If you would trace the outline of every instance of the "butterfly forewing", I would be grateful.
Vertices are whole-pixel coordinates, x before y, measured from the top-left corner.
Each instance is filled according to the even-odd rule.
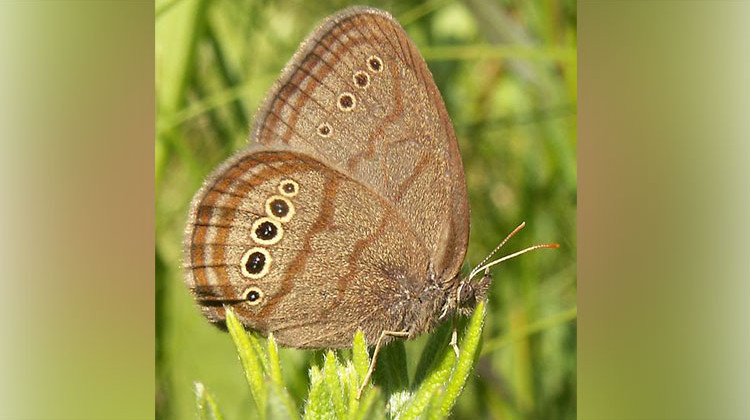
[[[392,204],[397,214],[428,251],[435,275],[448,279],[455,275],[463,261],[468,238],[468,207],[462,166],[454,133],[442,100],[423,59],[398,23],[387,13],[374,9],[358,7],[341,12],[325,21],[301,46],[270,93],[256,120],[253,132],[254,140],[263,145],[282,146],[313,156],[326,166],[346,174]]]

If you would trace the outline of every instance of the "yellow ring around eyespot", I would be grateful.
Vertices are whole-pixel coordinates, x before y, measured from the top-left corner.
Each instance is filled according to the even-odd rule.
[[[346,112],[351,112],[356,108],[357,104],[357,99],[355,95],[349,92],[342,92],[338,97],[336,101],[337,106],[341,111]],[[346,96],[351,100],[351,104],[348,108],[341,104],[341,102]]]
[[[319,125],[316,130],[317,133],[320,137],[327,138],[331,136],[333,130],[330,124],[326,122],[324,122]],[[323,132],[325,129],[326,133]]]
[[[363,71],[357,71],[352,77],[355,86],[361,89],[367,89],[370,85],[370,79],[371,81],[369,74]],[[359,83],[358,76],[365,77],[363,78],[367,81],[364,85],[360,85]]]
[[[263,299],[264,295],[263,291],[259,288],[255,286],[250,286],[242,295],[243,299],[245,300],[247,304],[252,305],[254,306],[259,304]],[[258,293],[259,297],[254,301],[250,301],[247,296],[253,291],[254,291]]]
[[[275,195],[270,197],[266,200],[265,207],[266,214],[270,217],[275,219],[283,223],[287,222],[292,219],[295,213],[295,208],[291,201],[284,197],[279,195]],[[285,216],[281,217],[276,216],[272,211],[271,207],[271,203],[276,200],[280,200],[284,201],[287,205],[289,210]]]
[[[261,217],[254,222],[251,228],[250,235],[253,241],[261,245],[272,245],[278,243],[282,238],[284,233],[283,228],[278,220],[274,218],[266,217]],[[270,239],[265,239],[257,237],[256,231],[260,225],[264,223],[264,222],[268,222],[274,225],[276,229],[276,235]]]
[[[242,257],[240,266],[242,275],[245,277],[253,279],[258,279],[263,277],[269,272],[272,260],[270,253],[265,248],[259,247],[254,247],[245,252]],[[259,252],[265,256],[265,262],[263,267],[259,273],[251,273],[247,271],[246,265],[250,256],[255,252]]]
[[[367,60],[367,66],[369,70],[378,73],[382,72],[384,69],[384,63],[382,59],[379,56],[375,55],[371,55]],[[379,65],[379,69],[373,69],[371,63],[372,59],[373,60],[377,61]]]
[[[279,192],[283,195],[287,197],[292,197],[296,196],[299,192],[299,185],[296,181],[289,179],[285,179],[280,182],[280,183],[278,187]],[[284,190],[284,186],[288,184],[292,184],[294,188],[294,192],[287,192]]]

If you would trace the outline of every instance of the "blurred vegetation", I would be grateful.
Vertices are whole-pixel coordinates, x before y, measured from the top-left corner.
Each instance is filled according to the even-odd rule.
[[[496,266],[488,304],[480,359],[453,411],[454,418],[552,419],[576,417],[576,3],[568,0],[463,0],[369,2],[373,6],[390,11],[402,24],[425,56],[453,120],[462,153],[471,207],[471,236],[465,271],[480,260],[522,220],[529,225],[506,245],[506,253],[536,243],[559,241],[561,249],[538,251]],[[252,418],[255,408],[231,336],[209,325],[197,310],[181,280],[181,240],[189,202],[204,177],[220,162],[246,145],[254,111],[298,45],[323,17],[352,4],[342,1],[165,0],[156,2],[156,225],[156,416],[161,419],[188,419],[197,417],[195,380],[201,382],[198,395],[209,413],[217,405],[226,419]],[[289,395],[299,407],[310,389],[309,365],[324,367],[326,353],[289,349],[278,350]],[[426,335],[417,340],[389,348],[405,348],[409,376],[414,376],[422,350],[430,337]]]
[[[465,386],[481,348],[482,329],[486,315],[485,302],[480,302],[457,341],[460,350],[458,355],[449,344],[451,337],[451,323],[445,323],[432,335],[422,351],[413,380],[409,376],[403,341],[397,341],[380,352],[373,378],[377,386],[369,382],[360,396],[359,391],[372,360],[369,356],[367,344],[361,331],[354,336],[352,348],[338,351],[326,350],[322,364],[312,364],[309,370],[310,386],[302,408],[296,404],[283,377],[278,348],[272,334],[267,338],[265,349],[255,333],[247,333],[232,311],[227,314],[227,328],[236,346],[252,397],[257,417],[261,419],[299,420],[301,411],[303,419],[319,419],[344,420],[394,418],[409,420],[428,418],[440,419],[448,416]],[[223,417],[216,401],[202,383],[195,382],[197,408],[201,419],[218,419]]]

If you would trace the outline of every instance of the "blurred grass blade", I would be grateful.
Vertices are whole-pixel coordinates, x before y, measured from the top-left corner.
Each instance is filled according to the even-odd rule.
[[[386,418],[384,403],[383,403],[380,389],[376,388],[372,388],[363,394],[362,399],[359,404],[359,408],[354,419],[359,420],[382,419]]]
[[[296,407],[294,404],[289,404],[290,400],[286,390],[274,382],[270,382],[268,388],[268,395],[266,411],[266,418],[270,420],[280,420],[299,419],[300,417]]]
[[[226,324],[229,332],[236,346],[250,390],[256,405],[257,411],[262,418],[265,418],[267,392],[264,378],[265,374],[264,368],[261,361],[262,356],[258,354],[257,349],[259,345],[256,338],[247,334],[239,321],[231,309],[226,308]],[[255,345],[251,342],[255,340]]]
[[[449,342],[449,337],[452,331],[452,323],[446,322],[442,324],[431,334],[427,343],[423,349],[414,375],[414,379],[412,384],[412,388],[418,388],[430,370],[440,362],[439,354],[446,347]]]
[[[438,362],[433,369],[431,369],[420,385],[415,391],[410,403],[404,408],[400,414],[399,419],[403,420],[420,419],[424,417],[425,411],[433,399],[439,399],[442,388],[447,381],[451,374],[456,357],[453,350],[445,341],[443,346],[437,357]]]
[[[373,382],[378,386],[382,387],[384,394],[389,395],[402,390],[408,389],[408,372],[406,360],[406,353],[403,340],[397,339],[382,348],[377,360],[373,374]]]
[[[184,99],[193,65],[196,49],[201,33],[199,29],[203,22],[204,16],[205,0],[186,0],[170,8],[170,13],[158,21],[156,27],[156,33],[158,41],[157,56],[156,81],[158,85],[157,100],[159,110],[167,114],[179,109]],[[163,48],[166,44],[170,48]]]
[[[429,1],[424,1],[418,4],[418,6],[412,8],[398,15],[398,20],[402,26],[407,27],[410,23],[415,21],[452,1],[453,0],[427,0]]]
[[[195,382],[194,385],[196,396],[196,402],[198,413],[198,418],[201,420],[224,420],[219,410],[215,400],[211,394],[206,390],[204,385],[200,382]]]
[[[161,16],[165,13],[172,7],[181,0],[164,0],[155,2],[155,20],[158,21]]]
[[[272,395],[276,395],[281,402],[286,406],[286,412],[289,414],[283,418],[292,419],[299,419],[299,414],[297,411],[297,407],[292,398],[289,394],[284,383],[280,364],[277,345],[273,336],[274,335],[270,333],[267,341],[268,347],[268,355],[270,370],[270,375],[273,387],[269,391],[269,399]]]
[[[489,341],[484,344],[481,353],[483,355],[493,352],[515,341],[526,337],[574,320],[577,318],[577,308],[573,308],[566,311],[561,312],[527,325],[523,329],[512,334],[508,334]]]
[[[477,306],[469,322],[469,324],[463,336],[460,348],[460,356],[456,364],[454,371],[445,387],[445,392],[439,405],[434,405],[431,410],[430,418],[447,418],[449,415],[458,397],[465,386],[479,353],[484,322],[486,315],[486,301],[482,301]]]
[[[168,9],[170,13],[162,14],[155,28],[155,45],[156,61],[155,74],[157,111],[158,117],[156,125],[161,126],[165,118],[182,107],[188,90],[200,36],[206,2],[202,0],[186,0],[179,3],[173,2]],[[156,143],[165,155],[176,154],[184,162],[191,177],[197,177],[194,156],[181,140],[181,134],[176,130],[158,131]],[[161,190],[162,178],[165,174],[169,156],[162,156],[155,163],[155,180],[157,195]]]

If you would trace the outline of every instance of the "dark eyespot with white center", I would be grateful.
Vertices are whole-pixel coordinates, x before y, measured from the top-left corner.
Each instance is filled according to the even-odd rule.
[[[261,245],[272,245],[279,242],[283,236],[283,229],[281,225],[277,220],[267,217],[261,217],[253,223],[250,234],[253,241]]]
[[[337,106],[341,111],[348,112],[352,111],[355,107],[357,102],[356,97],[352,94],[348,92],[343,92],[345,93],[340,94],[337,101]]]
[[[294,216],[295,212],[294,206],[290,200],[282,196],[275,195],[270,197],[266,200],[265,207],[266,214],[270,217],[274,218],[283,223],[288,222]]]
[[[370,75],[363,71],[357,71],[353,76],[353,80],[355,85],[361,89],[365,89],[369,87],[370,83]]]
[[[317,133],[322,137],[326,138],[330,136],[332,132],[332,128],[330,124],[324,122],[320,124],[317,128]]]
[[[267,274],[270,269],[272,259],[269,252],[265,248],[255,247],[245,252],[242,257],[241,262],[241,271],[243,276],[248,278],[257,279],[261,278]]]
[[[279,192],[283,195],[287,197],[292,197],[296,196],[299,192],[299,187],[298,183],[290,179],[286,179],[281,181],[278,188]]]
[[[384,64],[382,59],[376,55],[371,55],[367,60],[367,64],[369,69],[374,72],[378,73],[383,71],[384,67]]]
[[[248,303],[252,305],[256,305],[260,303],[264,295],[261,289],[255,286],[251,286],[243,293],[243,297]]]

